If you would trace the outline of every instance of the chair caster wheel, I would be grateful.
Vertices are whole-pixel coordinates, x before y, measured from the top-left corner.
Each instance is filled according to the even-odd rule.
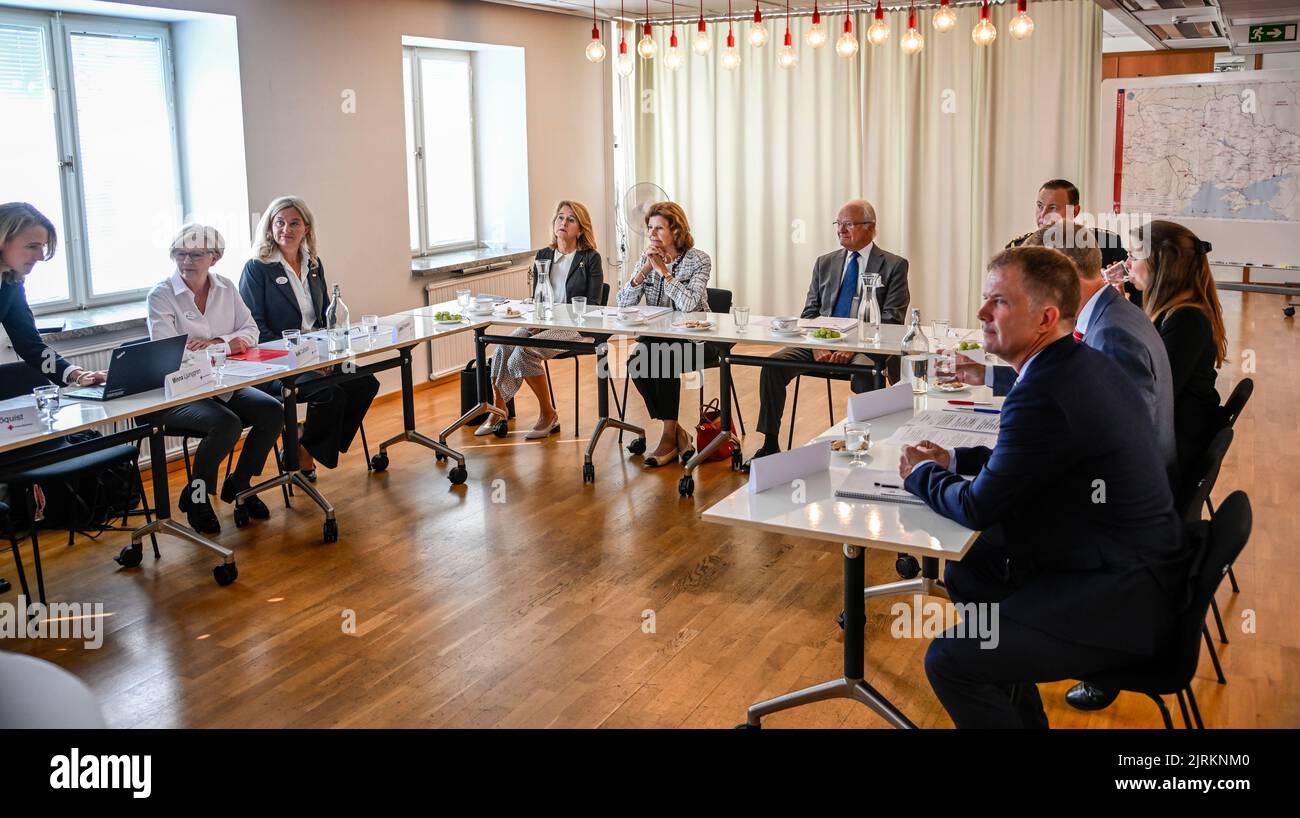
[[[10,591],[12,587],[11,583],[6,579],[0,577],[0,593],[4,593]]]
[[[1283,308],[1284,316],[1289,317],[1294,317],[1296,312],[1295,306],[1287,306]]]
[[[643,455],[646,449],[646,441],[644,437],[640,437],[633,440],[627,447],[628,452],[634,455]]]
[[[326,543],[332,543],[337,542],[339,535],[338,525],[336,519],[328,519],[324,522],[323,531],[323,541]]]
[[[232,562],[216,566],[213,570],[214,578],[218,585],[224,587],[233,583],[238,578],[238,572],[236,564]]]
[[[845,611],[841,610],[838,614],[836,618],[836,623],[842,631],[845,627]]]
[[[731,467],[733,471],[740,471],[743,466],[743,455],[738,446],[733,452],[731,458]]]
[[[389,466],[389,458],[386,454],[382,453],[373,456],[371,459],[371,467],[374,471],[381,472],[386,470]]]
[[[467,479],[467,469],[463,466],[458,466],[452,468],[448,474],[448,478],[453,485],[460,485],[465,483]]]
[[[585,463],[582,470],[583,480],[584,483],[594,483],[595,479],[595,473],[594,464],[589,463]]]
[[[507,437],[509,433],[508,422],[505,420],[500,420],[492,428],[492,433],[495,438],[503,438]]]
[[[447,460],[447,456],[443,454],[439,453],[435,455],[436,462],[440,464]]]
[[[694,488],[694,480],[692,475],[686,475],[679,480],[678,490],[681,497],[689,497],[693,496]]]
[[[247,526],[250,521],[250,515],[247,509],[241,505],[236,505],[233,512],[234,521],[237,528],[241,528]]]
[[[920,567],[918,562],[915,557],[907,554],[898,554],[895,565],[898,575],[904,579],[912,579],[919,575],[920,571]]]
[[[694,457],[696,453],[696,449],[687,449],[680,454],[680,459],[683,464],[687,463]]]
[[[739,730],[757,730],[761,729],[761,723],[757,724],[742,723],[737,725],[732,729]]]
[[[127,568],[134,568],[141,564],[143,557],[142,545],[133,545],[123,548],[119,554],[114,560],[121,566]]]

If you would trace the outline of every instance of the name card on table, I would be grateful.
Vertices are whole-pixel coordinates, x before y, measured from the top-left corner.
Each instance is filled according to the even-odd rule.
[[[42,428],[43,422],[40,417],[33,398],[29,396],[24,396],[0,403],[0,440],[13,439],[27,435]]]
[[[779,485],[788,485],[790,481],[829,470],[831,453],[830,440],[822,440],[796,449],[759,458],[754,458],[751,462],[748,487],[750,493],[758,493]]]
[[[315,339],[303,337],[302,341],[288,348],[289,368],[293,369],[313,365],[321,360],[320,344]]]
[[[849,422],[860,422],[867,421],[890,414],[912,408],[914,404],[910,382],[904,381],[887,388],[869,391],[851,396],[848,401],[847,415]]]
[[[414,317],[408,317],[399,320],[394,324],[381,324],[378,336],[387,338],[390,343],[397,344],[415,339]]]
[[[210,390],[216,386],[216,377],[215,373],[206,360],[205,354],[197,357],[204,362],[186,364],[176,371],[166,376],[164,380],[164,389],[166,398],[170,400],[182,398],[194,394]]]

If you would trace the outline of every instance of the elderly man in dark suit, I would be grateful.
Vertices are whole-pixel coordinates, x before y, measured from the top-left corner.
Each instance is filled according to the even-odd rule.
[[[1071,263],[1058,252],[1037,246],[1005,250],[990,262],[980,317],[985,349],[1010,362],[1018,377],[1002,407],[997,445],[948,451],[927,442],[904,447],[899,468],[907,489],[940,514],[983,533],[962,561],[948,563],[944,578],[951,598],[961,604],[996,605],[997,641],[991,646],[948,630],[933,641],[926,655],[926,672],[937,695],[958,728],[1047,727],[1036,684],[1134,664],[1155,653],[1173,625],[1187,573],[1172,496],[1141,391],[1106,354],[1073,340],[1071,321],[1080,301],[1078,278]]]
[[[859,316],[863,291],[862,276],[876,274],[882,278],[876,296],[882,323],[902,324],[910,302],[908,283],[908,260],[875,246],[876,218],[874,206],[861,199],[847,202],[837,214],[836,227],[841,248],[817,259],[801,318]],[[797,370],[763,366],[760,377],[760,411],[757,429],[765,435],[764,443],[755,456],[760,457],[780,451],[778,440],[789,382],[798,374]],[[898,381],[898,359],[846,351],[814,350],[803,348],[784,348],[770,357],[788,360],[859,364],[865,369],[851,379],[851,388],[856,393],[871,389],[874,382],[866,367],[888,367],[892,381]]]

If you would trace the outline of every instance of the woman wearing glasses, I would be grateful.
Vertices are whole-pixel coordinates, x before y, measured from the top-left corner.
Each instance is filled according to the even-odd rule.
[[[168,432],[202,438],[194,456],[191,484],[177,502],[196,532],[216,534],[221,527],[208,496],[217,494],[218,466],[233,450],[245,427],[251,427],[234,470],[221,485],[220,498],[230,504],[261,472],[283,424],[283,407],[278,400],[257,388],[243,388],[231,393],[169,409],[160,418]],[[188,224],[179,229],[169,249],[176,268],[169,278],[155,286],[148,296],[148,324],[151,340],[187,334],[186,349],[205,356],[209,347],[224,345],[230,354],[239,354],[257,344],[258,328],[233,282],[209,269],[224,256],[225,241],[217,229],[199,224]],[[269,519],[269,509],[257,496],[249,496],[242,504],[252,519]]]
[[[551,262],[549,277],[555,304],[568,303],[572,297],[582,296],[592,305],[602,304],[603,272],[591,218],[586,207],[577,201],[562,200],[557,206],[553,222],[553,239],[549,247],[541,249],[536,256],[536,260]],[[490,365],[495,405],[503,409],[519,390],[521,383],[527,383],[541,407],[538,420],[525,435],[526,439],[541,439],[560,432],[558,413],[550,398],[544,361],[561,354],[564,350],[510,346],[497,346]],[[571,330],[543,330],[519,328],[512,335],[572,341],[584,340],[580,334]],[[477,437],[492,434],[504,436],[508,428],[507,420],[491,416],[474,432]]]
[[[1175,441],[1179,474],[1191,479],[1199,459],[1218,429],[1220,399],[1215,386],[1217,370],[1226,360],[1226,333],[1208,258],[1212,246],[1178,223],[1156,220],[1134,232],[1135,246],[1125,263],[1133,284],[1143,295],[1143,309],[1154,322],[1167,350],[1173,380]]]
[[[680,312],[707,311],[707,285],[711,270],[711,258],[695,246],[686,215],[678,203],[660,202],[649,207],[645,219],[649,244],[636,263],[633,276],[617,293],[618,307],[631,307],[644,301],[648,306],[666,306]],[[695,344],[642,337],[636,345],[629,361],[629,376],[644,399],[651,418],[663,421],[661,437],[653,453],[644,460],[646,466],[656,467],[677,461],[680,454],[691,448],[691,437],[679,425],[680,374],[698,368],[693,359]]]
[[[259,329],[258,342],[279,341],[285,330],[313,331],[324,327],[329,298],[323,264],[317,254],[317,236],[314,217],[302,198],[287,196],[275,199],[264,212],[255,235],[255,257],[246,263],[238,288]],[[316,481],[315,461],[329,468],[336,468],[339,454],[348,450],[379,388],[379,381],[372,375],[364,375],[309,392],[306,420],[300,439],[300,471],[310,481]],[[322,375],[314,373],[298,377],[297,384],[303,388]]]

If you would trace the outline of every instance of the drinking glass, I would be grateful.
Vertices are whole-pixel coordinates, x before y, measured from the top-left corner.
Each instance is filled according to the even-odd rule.
[[[945,345],[949,336],[951,328],[951,321],[944,319],[932,319],[932,335],[940,349]]]
[[[37,409],[47,424],[52,425],[59,408],[61,395],[59,386],[53,385],[35,387],[32,393],[35,399]]]
[[[297,347],[301,340],[301,331],[294,329],[282,331],[282,338],[285,343],[286,348],[292,351]]]
[[[212,367],[216,372],[217,385],[222,385],[225,365],[226,365],[227,350],[224,345],[215,345],[208,348],[209,359]]]
[[[462,313],[468,309],[471,303],[472,291],[468,288],[455,290],[456,299],[458,306]]]
[[[379,331],[379,316],[374,314],[364,314],[362,317],[362,325],[367,335],[369,345],[373,346]]]
[[[845,442],[846,450],[852,454],[851,467],[865,466],[867,464],[860,458],[869,450],[871,443],[870,424],[866,422],[855,422],[849,421],[844,424]]]
[[[581,324],[585,323],[585,319],[588,301],[587,297],[580,296],[571,298],[569,310],[572,318],[576,323]]]
[[[750,308],[741,306],[737,306],[732,309],[733,318],[735,323],[735,327],[738,333],[743,333],[747,326],[750,314]]]

